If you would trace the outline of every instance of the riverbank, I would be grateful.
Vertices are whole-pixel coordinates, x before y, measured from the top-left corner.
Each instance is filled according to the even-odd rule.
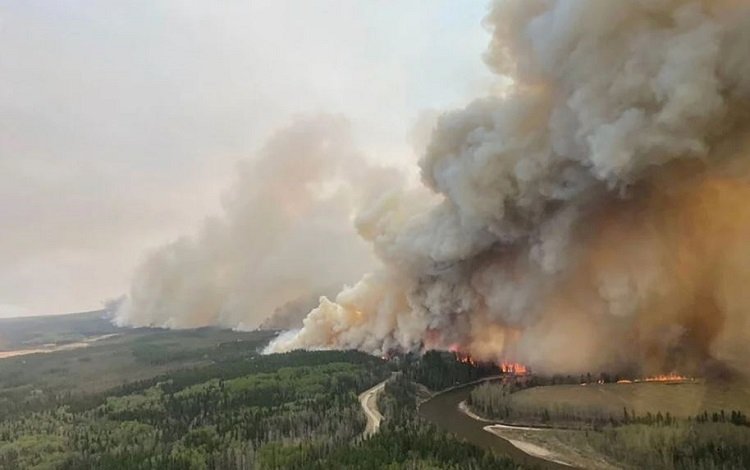
[[[545,427],[538,427],[500,423],[483,417],[471,410],[466,401],[462,401],[458,406],[459,410],[468,417],[484,425],[482,430],[504,440],[528,455],[567,467],[592,468],[607,470],[618,469],[602,455],[586,445],[570,446],[570,442],[581,442],[581,439],[569,439],[574,433],[580,436],[581,430],[562,429],[549,426]]]
[[[507,427],[500,425],[490,425],[483,428],[486,431],[506,440],[519,449],[530,455],[567,466],[573,467],[573,465],[563,460],[555,453],[546,448],[524,440],[511,439],[502,433],[502,429],[507,429]]]
[[[509,457],[525,468],[554,469],[570,469],[570,466],[535,456],[520,449],[504,438],[483,429],[491,423],[473,419],[459,409],[460,403],[468,399],[470,393],[476,383],[465,384],[435,394],[419,406],[419,413],[422,418],[472,444],[489,450],[498,455]],[[497,377],[483,379],[477,382],[496,379]]]
[[[575,465],[557,453],[543,446],[528,441],[504,434],[503,431],[518,431],[549,432],[550,428],[539,428],[524,426],[516,426],[501,424],[482,417],[473,412],[469,407],[465,400],[459,403],[458,408],[465,415],[479,422],[486,423],[494,423],[483,427],[483,430],[503,439],[507,441],[515,447],[529,455],[535,457],[570,467],[574,467]]]

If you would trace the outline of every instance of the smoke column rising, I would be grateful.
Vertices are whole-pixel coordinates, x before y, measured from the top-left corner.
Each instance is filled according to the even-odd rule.
[[[181,328],[215,325],[244,328],[255,328],[278,308],[290,302],[306,300],[356,279],[374,264],[370,248],[359,239],[351,223],[351,215],[359,201],[383,181],[391,184],[395,177],[391,172],[369,168],[354,148],[346,121],[339,117],[323,115],[298,119],[288,127],[277,132],[254,159],[240,165],[236,184],[224,200],[224,215],[206,220],[197,235],[182,238],[151,253],[136,272],[130,293],[117,312],[116,320],[119,324]],[[335,254],[335,263],[329,260]]]
[[[373,246],[381,265],[333,300],[325,299],[306,317],[303,329],[280,336],[267,350],[285,351],[297,348],[357,348],[376,353],[457,346],[483,359],[519,359],[541,370],[574,371],[637,364],[644,370],[699,369],[712,357],[747,368],[746,344],[750,337],[750,253],[745,242],[750,232],[748,118],[750,99],[750,4],[737,0],[496,0],[485,22],[493,34],[485,60],[494,71],[513,80],[510,91],[502,97],[490,96],[440,118],[420,164],[423,183],[433,193],[390,191],[357,215],[357,231]],[[330,258],[320,268],[341,262]]]

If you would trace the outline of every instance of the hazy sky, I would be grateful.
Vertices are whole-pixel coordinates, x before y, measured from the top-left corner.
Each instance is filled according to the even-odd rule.
[[[491,84],[490,75],[480,60],[488,38],[480,23],[487,6],[481,0],[230,0],[214,1],[6,0],[0,4],[0,316],[58,313],[100,308],[102,301],[126,292],[133,267],[153,248],[193,229],[201,218],[216,211],[239,158],[250,158],[269,133],[299,114],[323,112],[341,113],[350,119],[359,145],[371,159],[388,164],[411,165],[415,158],[407,136],[424,111],[455,107],[484,92]]]

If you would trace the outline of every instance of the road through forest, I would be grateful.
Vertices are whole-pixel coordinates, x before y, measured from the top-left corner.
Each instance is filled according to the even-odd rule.
[[[367,418],[367,422],[363,437],[368,437],[378,432],[383,417],[378,408],[377,404],[378,396],[382,393],[389,378],[381,382],[359,395],[359,400],[363,410]]]

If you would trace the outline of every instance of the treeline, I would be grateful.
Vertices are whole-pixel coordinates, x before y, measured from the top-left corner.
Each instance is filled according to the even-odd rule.
[[[532,405],[524,403],[520,403],[513,399],[513,394],[527,386],[512,382],[503,384],[491,383],[484,383],[473,389],[467,401],[470,407],[479,414],[485,417],[502,421],[507,423],[537,425],[548,425],[554,422],[557,428],[577,428],[596,429],[609,424],[620,424],[622,417],[594,405],[555,403],[546,406]]]
[[[740,410],[707,412],[688,418],[678,418],[667,412],[650,412],[638,414],[633,409],[623,408],[621,414],[614,414],[596,407],[563,405],[533,406],[514,402],[512,395],[518,388],[508,384],[482,384],[473,390],[469,399],[469,406],[482,416],[508,423],[546,425],[561,428],[579,429],[574,433],[562,433],[555,435],[562,440],[568,439],[571,446],[590,446],[602,454],[635,468],[696,469],[708,468],[719,469],[750,468],[750,424],[745,414]]]
[[[441,390],[453,386],[474,381],[488,376],[497,375],[501,373],[498,367],[492,364],[474,364],[459,361],[455,353],[442,351],[428,351],[421,356],[412,354],[399,357],[400,368],[409,379],[422,384],[432,390]]]
[[[726,423],[699,423],[682,420],[674,420],[667,424],[656,425],[640,424],[630,424],[619,426],[609,426],[600,431],[589,431],[585,433],[585,443],[600,452],[634,468],[688,469],[735,469],[750,468],[750,428]]]
[[[527,388],[528,384],[521,385],[515,382],[501,383],[485,383],[478,386],[472,391],[467,402],[473,410],[488,418],[523,424],[547,424],[554,422],[557,427],[571,427],[597,429],[607,425],[616,426],[626,424],[667,425],[674,423],[677,419],[668,412],[649,412],[638,414],[634,410],[624,407],[620,415],[596,406],[574,405],[556,403],[545,406],[524,404],[513,400],[513,394],[520,390]],[[686,419],[698,423],[726,423],[742,426],[750,426],[747,416],[740,410],[720,410],[709,414],[708,411]]]

